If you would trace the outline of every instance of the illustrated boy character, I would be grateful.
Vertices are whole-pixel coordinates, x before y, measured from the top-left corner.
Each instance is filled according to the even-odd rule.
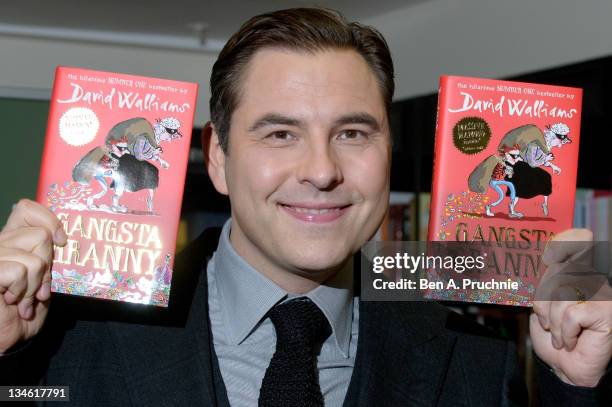
[[[486,206],[486,216],[495,216],[490,209],[498,205],[503,201],[504,193],[501,186],[506,186],[510,195],[509,216],[512,217],[519,218],[523,216],[523,214],[515,211],[515,206],[517,200],[515,186],[509,179],[511,179],[513,175],[513,167],[517,162],[522,160],[518,145],[511,147],[505,147],[497,153],[501,161],[494,167],[489,184],[498,194],[498,199],[491,204]]]
[[[126,136],[121,137],[123,138],[117,139],[112,139],[107,141],[106,146],[108,150],[102,157],[99,162],[99,166],[105,171],[100,176],[113,177],[113,171],[117,170],[119,166],[119,158],[124,154],[129,153],[128,146],[128,141]]]
[[[504,146],[499,149],[497,155],[491,155],[476,167],[470,175],[468,179],[468,183],[469,189],[473,192],[482,193],[486,193],[488,188],[492,188],[498,195],[498,199],[491,204],[485,207],[487,216],[495,216],[491,209],[500,204],[503,200],[505,195],[502,186],[506,186],[507,190],[510,195],[509,216],[515,218],[521,218],[523,214],[515,210],[517,198],[514,184],[510,180],[514,173],[513,168],[516,163],[522,160],[520,153],[520,149],[517,144],[512,146]]]

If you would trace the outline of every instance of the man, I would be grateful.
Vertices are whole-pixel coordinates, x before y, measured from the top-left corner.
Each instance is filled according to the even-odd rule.
[[[177,257],[170,308],[164,311],[58,297],[49,302],[49,269],[52,244],[64,245],[66,238],[58,221],[45,209],[29,201],[20,201],[0,236],[0,351],[7,352],[0,360],[0,372],[10,381],[70,385],[71,400],[78,405],[170,405],[301,406],[510,405],[525,404],[524,384],[519,377],[513,346],[433,303],[379,303],[358,301],[358,283],[353,281],[352,257],[379,227],[388,204],[391,141],[387,113],[393,93],[393,68],[387,45],[376,31],[344,20],[333,12],[316,9],[293,9],[262,15],[249,20],[227,43],[212,71],[211,123],[206,126],[203,138],[208,172],[218,192],[230,195],[232,217],[219,236],[206,232]],[[612,310],[609,302],[539,303],[530,330],[541,362],[542,398],[552,405],[579,403],[596,405],[603,392],[604,377],[612,352]],[[549,251],[547,262],[563,262],[568,253]],[[589,240],[586,231],[571,231],[570,240]]]

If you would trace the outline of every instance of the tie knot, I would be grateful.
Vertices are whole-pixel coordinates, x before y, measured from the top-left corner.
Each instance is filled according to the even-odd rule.
[[[331,331],[328,320],[318,306],[309,299],[304,297],[291,300],[285,302],[277,305],[270,310],[269,316],[275,328],[277,336],[277,347],[284,346],[299,345],[312,350],[316,346],[321,343],[330,335]]]

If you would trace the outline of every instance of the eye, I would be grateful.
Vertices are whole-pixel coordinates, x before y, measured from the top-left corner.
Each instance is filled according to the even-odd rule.
[[[271,133],[264,138],[268,140],[275,142],[288,142],[296,140],[296,136],[289,132],[285,131],[278,131]]]
[[[366,133],[360,130],[350,129],[346,130],[341,131],[337,137],[339,140],[348,141],[363,141],[367,139],[367,137]]]

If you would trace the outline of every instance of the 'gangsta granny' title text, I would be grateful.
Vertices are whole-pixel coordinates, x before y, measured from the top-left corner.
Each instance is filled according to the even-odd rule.
[[[106,218],[59,213],[58,218],[63,222],[65,230],[68,236],[68,242],[65,247],[56,247],[54,261],[61,264],[70,265],[76,265],[91,269],[104,270],[108,269],[123,272],[131,271],[137,274],[153,274],[156,263],[160,261],[162,245],[160,237],[160,232],[157,226],[147,224],[115,220]]]

